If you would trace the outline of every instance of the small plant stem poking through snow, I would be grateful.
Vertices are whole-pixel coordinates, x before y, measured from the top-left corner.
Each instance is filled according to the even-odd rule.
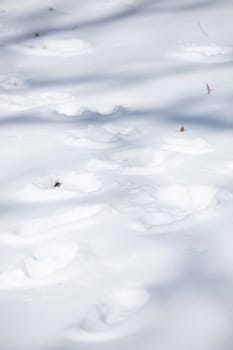
[[[207,92],[208,96],[211,92],[211,89],[208,83],[206,84]]]
[[[50,10],[48,11],[52,11],[50,12],[54,11],[54,8],[52,7],[47,8]]]
[[[54,185],[54,188],[58,188],[61,187],[62,183],[60,181],[56,181]]]
[[[184,126],[182,126],[179,131],[182,132],[184,132],[185,131]]]

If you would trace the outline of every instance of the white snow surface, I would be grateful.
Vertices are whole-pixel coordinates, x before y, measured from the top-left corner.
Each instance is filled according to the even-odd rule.
[[[233,64],[233,0],[54,0],[49,2],[32,0],[2,0],[0,6],[0,43],[1,53],[0,76],[0,185],[0,350],[221,350],[232,350],[233,295],[233,185],[233,111],[232,88]]]

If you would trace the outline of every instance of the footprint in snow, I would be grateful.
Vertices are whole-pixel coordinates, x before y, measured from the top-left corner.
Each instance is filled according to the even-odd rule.
[[[194,154],[192,155],[199,154],[204,154],[212,152],[213,150],[212,146],[205,140],[201,138],[189,138],[182,134],[182,137],[175,137],[165,138],[162,144],[161,148],[164,150],[171,151],[179,153],[188,154]]]
[[[149,294],[143,287],[127,287],[113,291],[110,295],[106,295],[104,301],[91,310],[88,316],[64,332],[64,338],[80,342],[102,342],[123,337],[127,335],[135,332],[141,328],[144,322],[142,318],[136,317],[138,312],[149,302]]]
[[[137,217],[137,219],[132,221],[131,228],[135,230],[149,233],[154,230],[159,232],[164,229],[174,228],[174,225],[178,224],[184,225],[188,224],[200,218],[208,217],[208,212],[214,208],[216,204],[217,188],[210,186],[192,186],[171,185],[167,186],[162,186],[154,189],[148,188],[148,190],[143,192],[139,191],[133,194],[131,200],[132,209],[131,210],[132,218]]]
[[[74,242],[62,242],[58,243],[54,242],[49,243],[45,246],[40,247],[33,251],[31,255],[25,258],[23,262],[24,270],[27,276],[33,279],[42,278],[49,276],[59,270],[63,269],[67,266],[74,260],[79,248],[77,246]]]
[[[99,191],[104,187],[100,179],[95,174],[89,173],[81,173],[71,172],[61,176],[60,178],[53,177],[37,182],[27,185],[21,190],[18,190],[13,196],[19,200],[29,202],[39,202],[60,200],[64,200],[64,199],[81,197],[88,194]],[[55,186],[56,182],[60,184],[60,186]]]
[[[119,128],[112,125],[106,125],[100,126],[92,125],[88,125],[87,129],[79,130],[74,132],[73,130],[67,133],[67,134],[63,139],[62,137],[63,142],[71,146],[82,148],[91,149],[107,149],[116,147],[120,145],[124,141],[130,141],[134,140],[138,138],[138,133],[136,129],[130,128]]]
[[[165,162],[166,164],[170,156],[166,152],[152,149],[153,148],[133,148],[135,149],[130,149],[113,153],[110,158],[122,169],[122,173],[128,175],[150,175],[158,173],[165,169]]]
[[[0,290],[6,290],[18,288],[34,288],[63,282],[69,279],[73,275],[72,269],[67,268],[73,263],[78,253],[78,246],[73,242],[66,242],[51,243],[36,249],[28,256],[23,259],[22,263],[22,267],[14,270],[0,273]]]

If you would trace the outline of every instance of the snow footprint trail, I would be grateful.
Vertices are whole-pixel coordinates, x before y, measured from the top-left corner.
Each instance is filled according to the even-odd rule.
[[[70,232],[77,231],[91,226],[111,216],[115,213],[108,205],[102,204],[95,204],[97,205],[83,206],[76,206],[67,210],[57,211],[57,213],[47,218],[40,218],[27,221],[1,229],[0,242],[7,244],[16,244],[28,245],[50,240],[51,239],[55,239],[61,236],[66,235]]]
[[[52,201],[81,197],[102,190],[103,186],[102,182],[99,177],[94,174],[90,173],[84,173],[71,172],[58,177],[53,176],[48,179],[43,180],[36,183],[31,184],[27,185],[24,189],[18,191],[13,197],[19,200],[29,202],[37,202]],[[55,184],[59,182],[61,184],[59,187],[55,187]]]
[[[89,149],[107,149],[116,147],[120,145],[122,141],[127,141],[129,142],[138,138],[139,136],[138,131],[132,128],[118,128],[110,124],[105,124],[101,126],[93,125],[89,124],[87,128],[82,130],[68,132],[66,136],[61,140],[65,143],[73,147],[77,147]]]
[[[212,186],[193,186],[172,185],[168,186],[163,186],[156,188],[149,188],[146,190],[140,190],[132,194],[131,204],[132,204],[131,210],[133,214],[133,216],[138,218],[130,225],[132,229],[147,233],[160,232],[168,230],[172,230],[176,228],[176,224],[179,224],[179,228],[185,227],[198,220],[205,218],[205,212],[208,218],[208,210],[211,210],[215,207],[218,190]]]
[[[151,175],[161,173],[170,169],[173,165],[177,166],[181,159],[175,156],[172,152],[190,155],[200,155],[209,153],[213,151],[212,146],[205,140],[201,138],[191,138],[185,135],[178,134],[180,135],[165,138],[160,146],[152,147],[136,147],[127,149],[123,151],[114,151],[109,158],[122,175],[138,175],[136,176]]]
[[[77,253],[78,249],[77,245],[73,242],[64,242],[60,243],[54,242],[49,243],[46,246],[38,248],[34,251],[32,255],[24,259],[24,270],[28,277],[33,278],[43,278],[48,276],[54,273],[58,270],[64,269],[68,265],[74,260]]]
[[[134,316],[149,302],[149,295],[144,288],[137,287],[133,288],[124,288],[114,291],[110,296],[106,295],[105,301],[96,306],[95,309],[92,309],[87,317],[76,325],[65,331],[64,337],[77,342],[103,342],[118,338],[120,338],[136,332],[142,327],[145,321],[142,319]]]
[[[166,168],[165,163],[169,160],[169,156],[166,152],[157,150],[157,151],[151,148],[134,148],[132,149],[126,150],[114,153],[111,157],[121,170],[122,174],[129,175],[152,175],[161,172]]]
[[[46,286],[63,282],[69,279],[73,276],[72,270],[66,269],[74,262],[78,252],[78,246],[73,242],[51,242],[50,244],[37,248],[31,255],[24,258],[22,262],[22,267],[14,270],[0,273],[0,290],[7,290],[17,288],[33,288],[42,286]]]

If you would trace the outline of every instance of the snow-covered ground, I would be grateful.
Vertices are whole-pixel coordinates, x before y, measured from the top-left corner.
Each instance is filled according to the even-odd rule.
[[[55,0],[51,2],[34,0],[0,0],[0,159],[1,163],[0,180],[0,350],[221,350],[232,350],[233,295],[233,139],[232,88],[233,66],[233,1],[227,0]]]

